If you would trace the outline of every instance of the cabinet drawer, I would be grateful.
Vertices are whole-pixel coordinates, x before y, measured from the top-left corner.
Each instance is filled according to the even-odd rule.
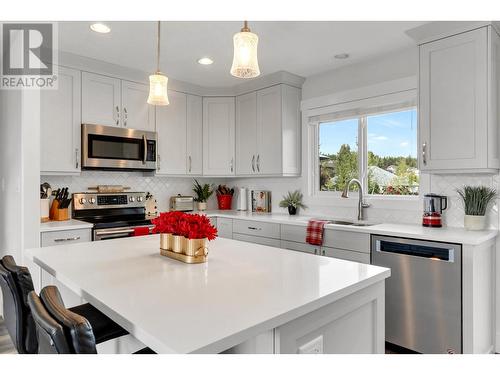
[[[370,254],[354,251],[344,250],[335,248],[323,247],[321,249],[321,255],[346,260],[357,262],[361,263],[370,264]]]
[[[216,222],[218,231],[218,236],[224,238],[233,238],[233,219],[223,218],[218,217]]]
[[[236,240],[253,243],[270,246],[280,248],[280,240],[276,239],[255,236],[236,233],[233,234],[233,239]]]
[[[308,243],[302,243],[282,240],[281,243],[281,248],[285,249],[298,251],[305,252],[313,254],[320,254],[320,247],[307,244]]]
[[[76,230],[55,231],[51,232],[41,232],[41,246],[43,247],[60,245],[77,243],[84,242],[91,242],[91,229],[78,229]]]
[[[280,239],[280,224],[254,221],[240,220],[233,220],[233,232],[243,234],[254,236],[264,237],[276,239]]]
[[[356,251],[370,254],[370,235],[366,233],[359,233],[340,230],[325,229],[324,237],[323,246],[332,248]]]
[[[306,236],[307,228],[306,226],[290,225],[281,225],[281,239],[285,241],[290,241],[304,243],[306,242]]]

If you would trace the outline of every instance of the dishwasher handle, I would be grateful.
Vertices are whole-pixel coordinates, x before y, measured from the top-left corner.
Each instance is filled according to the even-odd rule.
[[[435,260],[444,261],[452,263],[455,261],[455,249],[452,247],[443,247],[423,245],[409,242],[405,243],[395,242],[384,240],[378,240],[376,242],[376,251],[383,253],[386,253],[424,258],[431,260]]]

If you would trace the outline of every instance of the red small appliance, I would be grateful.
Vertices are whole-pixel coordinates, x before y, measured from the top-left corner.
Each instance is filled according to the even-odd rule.
[[[431,193],[424,195],[424,211],[423,216],[422,225],[426,227],[442,227],[442,213],[447,207],[447,197]]]

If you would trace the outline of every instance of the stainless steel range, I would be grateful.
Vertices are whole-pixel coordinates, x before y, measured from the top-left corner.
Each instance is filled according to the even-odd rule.
[[[73,218],[94,224],[93,225],[92,237],[93,241],[112,239],[133,236],[135,227],[143,227],[147,226],[150,230],[154,227],[151,223],[151,217],[146,215],[146,199],[147,193],[143,192],[120,192],[110,193],[85,192],[83,193],[73,193]]]

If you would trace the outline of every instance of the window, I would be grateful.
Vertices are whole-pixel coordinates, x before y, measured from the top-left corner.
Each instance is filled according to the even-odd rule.
[[[401,195],[405,196],[418,195],[419,187],[419,174],[417,162],[417,117],[416,108],[412,107],[353,117],[339,120],[319,122],[318,127],[318,142],[319,148],[318,169],[318,185],[320,191],[342,191],[350,179],[357,178],[362,182],[363,187],[367,194],[382,195]]]

